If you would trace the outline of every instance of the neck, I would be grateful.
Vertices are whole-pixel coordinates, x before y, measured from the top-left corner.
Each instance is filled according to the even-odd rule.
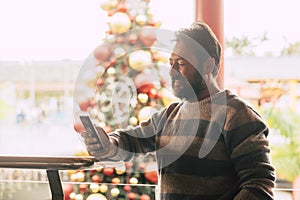
[[[215,79],[210,79],[206,82],[207,86],[208,87],[202,88],[204,89],[199,92],[198,93],[197,98],[191,99],[187,99],[187,101],[192,102],[200,101],[213,95],[219,92],[220,92],[220,88],[219,88],[217,83]]]

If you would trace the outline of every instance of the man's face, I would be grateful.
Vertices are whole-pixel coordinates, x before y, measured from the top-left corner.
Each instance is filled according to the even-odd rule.
[[[197,61],[196,56],[193,55],[193,51],[185,46],[182,42],[177,42],[174,49],[169,61],[170,61],[171,68],[170,73],[174,95],[180,98],[184,98],[190,100],[197,98],[197,97],[202,90],[206,89],[206,84],[204,80],[199,71],[200,67]],[[195,68],[191,63],[199,66]]]

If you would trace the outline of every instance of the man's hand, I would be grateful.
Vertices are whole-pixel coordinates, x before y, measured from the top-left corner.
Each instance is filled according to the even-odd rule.
[[[87,131],[82,132],[81,134],[84,139],[84,142],[86,146],[88,152],[98,160],[101,161],[110,161],[110,157],[114,156],[115,155],[117,150],[117,146],[113,144],[113,143],[109,138],[106,132],[100,127],[96,127],[96,129],[103,144],[103,147],[101,144],[98,138],[98,137],[93,136],[93,135],[91,132]]]

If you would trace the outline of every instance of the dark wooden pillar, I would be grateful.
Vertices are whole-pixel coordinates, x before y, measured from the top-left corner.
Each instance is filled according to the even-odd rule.
[[[195,0],[195,20],[201,20],[208,24],[211,28],[215,34],[221,44],[224,54],[224,37],[223,24],[224,26],[223,17],[223,0]],[[224,55],[222,55],[221,60],[219,75],[218,74],[217,80],[219,85],[223,90],[224,86]]]

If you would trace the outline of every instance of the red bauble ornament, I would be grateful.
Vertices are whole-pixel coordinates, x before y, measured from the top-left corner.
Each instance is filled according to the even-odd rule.
[[[114,173],[114,168],[105,168],[104,167],[103,172],[106,176],[112,176]]]
[[[124,3],[120,3],[120,5],[119,3],[117,7],[118,11],[122,12],[126,12],[127,11],[126,6]]]
[[[104,85],[104,81],[105,82],[103,78],[98,78],[96,84],[98,87]]]
[[[79,187],[81,193],[86,193],[88,190],[88,184],[80,184]]]
[[[99,183],[101,181],[101,177],[97,174],[96,174],[92,176],[92,181],[95,183]]]
[[[79,107],[81,111],[87,111],[88,109],[91,105],[91,103],[89,99],[88,100],[82,101],[78,103]]]
[[[70,200],[70,193],[74,192],[73,191],[73,185],[71,184],[64,184],[62,185],[64,194],[65,197],[64,200]]]
[[[108,133],[112,132],[112,130],[111,126],[104,126],[103,129],[104,129],[106,133]]]
[[[138,91],[142,93],[149,93],[149,91],[155,86],[151,83],[147,83],[143,84],[138,87],[137,88]]]
[[[125,185],[123,188],[126,193],[130,192],[131,190],[131,186],[129,185]]]
[[[144,28],[140,30],[138,37],[140,41],[141,41],[143,45],[147,47],[151,47],[153,45],[157,38],[156,39],[156,34],[154,29],[152,28]]]
[[[110,29],[105,32],[110,35],[111,33],[112,35],[112,30]]]
[[[158,57],[157,53],[153,53],[152,56],[153,61],[158,61],[159,57]]]
[[[158,175],[156,170],[157,166],[157,164],[153,162],[153,163],[146,164],[148,165],[145,168],[145,177],[149,182],[153,183],[157,183],[158,181]]]
[[[113,177],[115,178],[112,178],[111,182],[114,184],[120,184],[121,182],[121,180],[117,177]]]
[[[150,74],[140,73],[134,78],[134,82],[137,89],[139,93],[144,93],[148,94],[149,93],[151,89],[155,87],[155,84],[158,84],[157,78]]]
[[[127,196],[128,200],[136,200],[137,195],[135,193],[131,192],[130,193],[129,192]]]
[[[149,182],[153,183],[157,183],[158,181],[158,176],[156,171],[151,171],[149,172],[145,172],[145,177]]]
[[[149,24],[150,26],[154,26],[155,28],[156,24],[154,21],[150,21]]]
[[[109,46],[107,45],[103,45],[105,44],[101,45],[95,48],[94,53],[93,51],[94,56],[98,62],[102,63],[103,62],[107,60],[108,60],[111,55],[112,54]]]
[[[140,197],[140,200],[151,200],[150,196],[146,194],[142,194]]]
[[[148,95],[149,95],[150,98],[156,98],[158,92],[157,91],[155,88],[151,88]]]
[[[109,11],[108,12],[108,16],[110,17],[114,15],[116,13],[115,10],[111,10]]]

